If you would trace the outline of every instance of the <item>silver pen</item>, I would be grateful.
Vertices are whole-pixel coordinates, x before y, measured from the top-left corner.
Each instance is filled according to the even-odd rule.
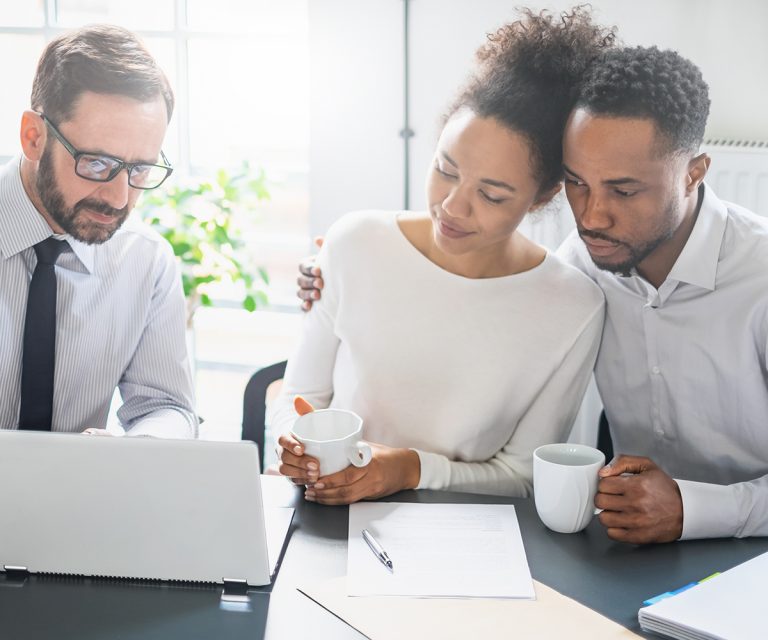
[[[380,562],[388,568],[390,572],[393,572],[393,564],[386,551],[381,546],[367,529],[362,529],[362,536],[365,541],[373,553],[376,555]]]

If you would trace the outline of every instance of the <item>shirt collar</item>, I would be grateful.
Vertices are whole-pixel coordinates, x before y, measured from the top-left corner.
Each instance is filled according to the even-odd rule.
[[[89,273],[93,273],[95,247],[76,240],[67,234],[55,235],[46,221],[30,200],[22,183],[20,171],[20,157],[16,157],[0,168],[0,228],[4,229],[0,236],[0,256],[6,259],[13,256],[53,235],[62,240],[66,240],[73,252]]]
[[[686,283],[710,290],[715,290],[718,262],[727,220],[727,211],[725,206],[717,197],[709,186],[702,184],[703,197],[696,221],[687,241],[666,279]]]
[[[93,245],[89,245],[77,240],[68,234],[62,236],[58,236],[59,238],[67,241],[73,252],[88,272],[89,273],[93,273],[96,247]]]

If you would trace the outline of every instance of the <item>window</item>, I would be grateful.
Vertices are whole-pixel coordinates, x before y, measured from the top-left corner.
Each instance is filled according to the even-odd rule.
[[[240,221],[256,263],[265,267],[270,276],[270,308],[250,314],[240,308],[226,287],[215,292],[215,307],[198,310],[194,339],[198,408],[205,421],[201,431],[205,437],[239,438],[243,390],[250,374],[259,367],[287,357],[292,348],[300,320],[294,295],[296,263],[308,250],[309,71],[308,0],[133,0],[129,3],[115,0],[29,0],[19,3],[3,3],[0,12],[0,57],[16,62],[5,67],[4,100],[0,102],[0,160],[7,161],[19,152],[18,129],[21,112],[27,108],[36,63],[46,42],[68,29],[95,22],[118,24],[138,33],[168,75],[176,93],[177,107],[163,148],[176,169],[171,182],[215,174],[219,168],[235,169],[245,161],[266,171],[271,200],[260,205],[254,220]]]

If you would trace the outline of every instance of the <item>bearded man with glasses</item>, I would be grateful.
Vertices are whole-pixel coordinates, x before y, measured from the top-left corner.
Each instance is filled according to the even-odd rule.
[[[20,131],[22,154],[0,169],[0,369],[0,428],[103,433],[115,388],[119,388],[124,403],[117,415],[127,434],[166,437],[194,437],[198,429],[184,335],[184,301],[178,267],[169,244],[141,223],[127,220],[142,190],[158,188],[173,170],[161,147],[174,106],[173,94],[166,77],[138,38],[118,26],[94,25],[57,38],[44,49],[33,83],[31,109],[23,112]]]

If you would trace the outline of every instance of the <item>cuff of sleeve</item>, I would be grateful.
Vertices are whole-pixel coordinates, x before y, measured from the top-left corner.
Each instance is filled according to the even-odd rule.
[[[420,480],[417,489],[444,489],[449,486],[450,480],[450,461],[444,456],[415,449],[411,449],[418,454],[420,461]]]
[[[680,490],[683,506],[683,531],[680,540],[703,538],[730,537],[735,535],[740,525],[740,521],[737,502],[732,486],[680,480],[676,480]]]
[[[181,412],[173,409],[161,409],[152,412],[126,429],[125,435],[129,437],[147,436],[170,439],[188,439],[195,438],[197,434],[196,426]]]

